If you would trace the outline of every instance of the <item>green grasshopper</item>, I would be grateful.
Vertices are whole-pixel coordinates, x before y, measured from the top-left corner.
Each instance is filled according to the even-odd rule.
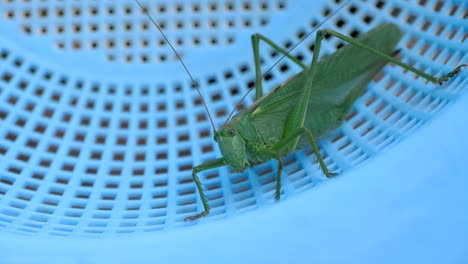
[[[193,220],[209,215],[210,208],[198,175],[202,171],[228,165],[234,172],[242,172],[253,165],[276,159],[279,165],[276,180],[275,199],[280,200],[282,166],[282,157],[304,148],[311,146],[323,172],[328,178],[336,175],[327,169],[316,142],[341,126],[355,102],[369,83],[381,70],[386,63],[391,62],[435,84],[439,85],[460,72],[468,64],[463,64],[438,79],[394,58],[396,47],[401,37],[401,32],[395,24],[385,23],[379,25],[359,38],[354,39],[329,29],[317,30],[312,62],[309,68],[265,36],[257,34],[251,36],[256,74],[256,102],[245,110],[240,110],[233,118],[228,117],[224,125],[216,131],[210,116],[214,132],[214,139],[218,144],[223,157],[193,167],[192,175],[205,211],[189,217],[185,220]],[[262,77],[260,66],[259,45],[261,40],[304,69],[263,96]],[[328,34],[349,43],[333,54],[318,61],[323,37]],[[182,64],[191,78],[190,74],[181,59]]]

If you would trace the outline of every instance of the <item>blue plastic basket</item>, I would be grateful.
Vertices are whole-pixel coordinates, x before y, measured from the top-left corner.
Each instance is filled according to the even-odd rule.
[[[243,262],[378,263],[466,263],[468,259],[468,205],[466,164],[468,153],[468,97],[462,96],[468,84],[465,72],[440,87],[435,87],[396,66],[387,65],[358,100],[344,125],[319,143],[328,167],[342,175],[330,181],[322,175],[311,149],[298,152],[286,157],[282,187],[283,202],[273,203],[277,163],[269,162],[255,166],[242,173],[234,173],[225,168],[210,170],[200,176],[212,209],[210,216],[189,224],[183,219],[203,209],[190,173],[193,166],[220,156],[204,109],[186,74],[165,41],[134,1],[25,1],[5,0],[0,5],[2,20],[0,24],[0,263],[90,263],[221,262]],[[199,85],[217,126],[222,124],[255,77],[249,36],[258,31],[283,46],[290,47],[343,4],[343,0],[301,1],[273,0],[245,1],[144,1],[145,5],[179,52]],[[426,0],[410,1],[394,0],[365,2],[356,0],[347,5],[322,26],[356,37],[384,21],[396,22],[402,30],[401,59],[431,74],[441,75],[462,63],[468,63],[468,3],[462,0],[440,1]],[[300,69],[284,59],[271,73],[264,86],[270,90]],[[291,52],[306,63],[310,62],[313,36]],[[264,70],[271,66],[280,56],[264,45],[262,55]],[[330,37],[323,45],[323,54],[330,54],[343,43]],[[244,105],[250,105],[254,98],[248,97]]]

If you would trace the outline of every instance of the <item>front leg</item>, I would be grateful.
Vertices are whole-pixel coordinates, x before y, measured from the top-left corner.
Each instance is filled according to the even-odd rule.
[[[197,187],[199,194],[201,200],[204,208],[204,211],[198,214],[191,216],[185,218],[185,221],[192,221],[208,215],[210,210],[210,206],[209,205],[201,183],[197,174],[202,171],[214,168],[221,167],[226,165],[224,158],[221,158],[210,161],[203,163],[193,168],[192,175],[194,181]]]
[[[273,153],[280,154],[284,149],[288,147],[295,142],[295,141],[301,134],[305,134],[308,138],[310,142],[315,155],[316,155],[318,161],[321,169],[326,176],[330,178],[337,174],[329,171],[324,162],[312,133],[306,128],[302,127],[294,133],[293,133],[288,137],[283,139],[275,145],[272,148],[268,153]],[[278,163],[278,170],[276,180],[275,199],[280,201],[281,183],[281,177],[283,168],[283,164],[282,160],[280,156],[277,157]]]
[[[280,154],[281,156],[281,151],[271,148],[263,148],[265,149],[256,150],[255,154],[258,156],[263,158],[263,162],[272,159],[276,159],[278,162],[278,166],[276,179],[275,196],[275,200],[280,200],[281,184],[281,177],[283,168],[283,164]]]
[[[311,132],[307,128],[303,127],[301,127],[293,133],[292,133],[287,137],[283,139],[274,146],[273,146],[272,150],[279,152],[280,152],[291,145],[291,144],[295,144],[301,135],[301,134],[305,134],[309,140],[315,155],[319,163],[321,169],[326,176],[330,178],[336,175],[336,174],[329,171],[319,151],[318,146]],[[292,152],[296,149],[290,149],[290,152]]]

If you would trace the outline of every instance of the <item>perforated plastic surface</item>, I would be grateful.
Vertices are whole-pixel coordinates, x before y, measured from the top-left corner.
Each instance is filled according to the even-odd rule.
[[[191,167],[220,156],[212,138],[210,123],[200,100],[168,46],[134,1],[22,1],[4,0],[0,6],[2,21],[0,25],[0,232],[42,236],[74,236],[99,237],[125,233],[149,232],[193,225],[182,220],[202,209],[191,175]],[[199,83],[217,126],[221,125],[254,78],[250,40],[251,33],[260,32],[286,47],[291,46],[341,5],[343,1],[292,1],[280,0],[211,2],[196,0],[180,2],[162,1],[143,1],[155,20],[161,25]],[[463,74],[438,88],[390,64],[374,80],[359,100],[343,127],[319,143],[328,167],[346,177],[346,172],[377,155],[429,120],[466,89]],[[400,44],[402,60],[430,73],[439,75],[462,63],[467,63],[468,11],[466,1],[354,1],[323,25],[354,37],[386,20],[398,24],[404,34]],[[250,168],[244,173],[232,173],[225,167],[201,174],[212,211],[204,221],[233,217],[246,211],[260,210],[273,202],[277,162],[270,162]],[[327,184],[311,151],[305,150],[285,158],[282,197],[286,199],[303,191],[313,192],[316,184]],[[300,69],[284,59],[271,73],[265,83],[267,89],[273,88]],[[309,38],[292,53],[309,63],[314,38]],[[266,47],[261,50],[265,69],[276,61],[279,55]],[[332,37],[323,44],[324,54],[331,53],[342,44]],[[244,104],[252,104],[251,96]]]

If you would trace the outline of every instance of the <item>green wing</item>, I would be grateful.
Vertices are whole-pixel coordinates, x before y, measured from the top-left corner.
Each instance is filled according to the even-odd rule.
[[[379,57],[361,48],[352,45],[348,45],[322,60],[318,64],[316,78],[313,83],[306,122],[306,126],[311,126],[312,133],[319,138],[332,129],[335,129],[340,117],[338,111],[343,104],[350,105],[354,102],[369,82],[386,62]],[[260,136],[266,144],[273,144],[282,138],[285,124],[299,97],[304,92],[307,75],[303,71],[288,80],[257,101],[251,108],[253,122]],[[393,24],[381,24],[361,37],[359,42],[388,54],[393,52],[400,38],[400,30]]]

